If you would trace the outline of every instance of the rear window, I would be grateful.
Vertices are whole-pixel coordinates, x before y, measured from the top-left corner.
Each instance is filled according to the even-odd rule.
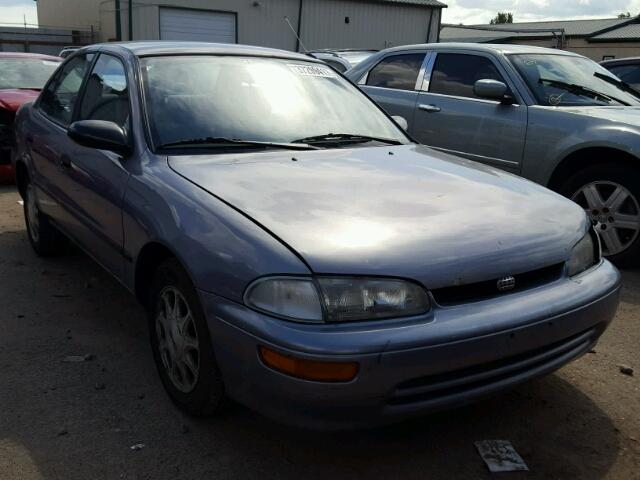
[[[367,85],[372,86],[404,90],[415,90],[416,83],[425,57],[424,53],[420,54],[408,54],[391,56],[384,59],[371,70],[368,76]]]
[[[0,61],[0,89],[42,89],[52,74],[59,65],[60,62],[40,59],[26,58],[2,58]]]

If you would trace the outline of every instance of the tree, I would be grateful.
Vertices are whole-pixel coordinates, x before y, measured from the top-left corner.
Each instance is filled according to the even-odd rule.
[[[513,17],[513,13],[509,12],[499,12],[495,18],[490,21],[490,24],[494,25],[499,24],[512,24],[514,19]]]
[[[618,14],[618,18],[623,19],[631,18],[631,13],[629,12],[623,13],[625,12]]]

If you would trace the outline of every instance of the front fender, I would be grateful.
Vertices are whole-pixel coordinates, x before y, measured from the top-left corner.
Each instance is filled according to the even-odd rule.
[[[573,111],[565,112],[559,109],[533,106],[529,110],[529,124],[522,171],[523,176],[543,185],[547,185],[557,167],[567,157],[579,151],[592,148],[605,148],[621,151],[636,157],[640,157],[640,128],[635,126],[583,114],[577,114]]]
[[[245,287],[257,277],[275,273],[280,274],[307,275],[310,271],[301,259],[287,247],[251,220],[168,168],[166,159],[148,154],[148,158],[143,161],[141,171],[131,175],[123,207],[124,249],[127,264],[124,282],[132,291],[135,287],[135,265],[142,248],[150,242],[158,242],[171,250],[189,273],[197,289],[213,293],[234,301],[241,302]]]

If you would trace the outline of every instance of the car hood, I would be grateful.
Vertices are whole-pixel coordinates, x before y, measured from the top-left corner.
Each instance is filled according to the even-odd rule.
[[[6,89],[4,90],[0,90],[0,107],[15,112],[22,104],[33,101],[38,97],[40,90],[30,89]]]
[[[611,122],[620,123],[637,127],[640,127],[640,107],[621,106],[617,107],[599,106],[592,106],[588,107],[556,107],[567,113],[585,116],[591,118],[597,118]]]
[[[532,270],[565,261],[571,249],[587,230],[586,216],[580,207],[547,189],[504,172],[416,145],[309,151],[277,151],[254,153],[168,157],[169,165],[175,171],[251,218],[298,253],[314,273],[357,275],[385,275],[417,279],[429,288],[464,284]]]

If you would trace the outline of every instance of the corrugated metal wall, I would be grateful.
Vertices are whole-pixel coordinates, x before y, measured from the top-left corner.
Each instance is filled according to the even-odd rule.
[[[372,48],[381,49],[390,46],[437,41],[440,22],[440,10],[396,3],[392,4],[362,0],[303,0],[301,34],[303,42],[308,49],[327,48]],[[200,10],[236,12],[238,19],[238,39],[240,43],[295,50],[297,46],[295,35],[285,21],[286,16],[297,32],[300,0],[134,0],[134,40],[154,40],[160,38],[159,5]],[[57,25],[58,22],[99,24],[101,41],[107,41],[115,38],[115,9],[114,0],[85,0],[92,8],[77,9],[78,0],[38,0],[39,22]],[[128,0],[121,0],[123,40],[128,40]],[[344,22],[348,16],[349,23]]]
[[[199,10],[229,12],[237,12],[238,22],[238,39],[240,43],[292,50],[296,49],[296,39],[286,22],[285,17],[289,18],[293,26],[297,29],[298,17],[298,0],[188,0],[172,1],[168,0],[162,2],[162,6],[167,6]],[[134,40],[149,39],[160,39],[158,0],[134,0]],[[127,0],[121,0],[123,12],[122,24],[123,38],[127,40]],[[103,24],[107,23],[103,15]]]
[[[416,43],[426,43],[429,38],[436,42],[438,27],[429,29],[429,22],[437,23],[433,17],[438,17],[440,10],[408,5],[375,3],[353,0],[307,0],[303,2],[302,41],[308,49],[329,48],[370,48],[381,49],[393,46]]]

